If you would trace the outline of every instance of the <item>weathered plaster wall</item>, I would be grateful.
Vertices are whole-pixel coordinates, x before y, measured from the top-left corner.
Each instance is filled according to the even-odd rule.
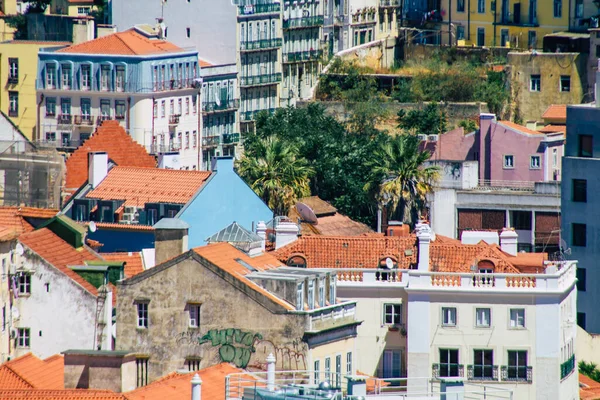
[[[100,389],[105,389],[120,392],[135,389],[135,358],[133,355],[129,356],[110,356],[106,355],[98,356],[82,354],[65,354],[65,388]],[[131,364],[134,367],[133,374],[123,374]]]

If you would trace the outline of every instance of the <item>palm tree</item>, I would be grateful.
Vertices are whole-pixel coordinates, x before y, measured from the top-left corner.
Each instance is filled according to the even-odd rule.
[[[376,151],[370,162],[371,174],[369,181],[365,186],[365,190],[370,191],[374,196],[380,209],[387,205],[391,213],[395,213],[398,208],[405,222],[413,222],[418,213],[422,211],[426,202],[426,195],[432,191],[434,183],[440,178],[440,172],[438,166],[423,166],[429,158],[431,153],[419,150],[419,138],[413,134],[398,134],[382,143]]]
[[[310,178],[314,173],[314,169],[309,166],[307,160],[299,156],[297,148],[284,141],[270,137],[265,138],[258,138],[252,147],[252,151],[246,152],[242,158],[237,162],[237,172],[274,212],[274,215],[287,215],[289,210],[299,198],[310,196]]]

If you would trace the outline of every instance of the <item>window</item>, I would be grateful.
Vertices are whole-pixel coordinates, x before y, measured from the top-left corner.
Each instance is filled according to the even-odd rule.
[[[61,115],[66,116],[70,116],[71,114],[71,99],[69,98],[61,98]]]
[[[484,27],[480,27],[478,28],[477,29],[477,46],[481,47],[485,46],[485,29]]]
[[[508,169],[514,168],[514,156],[512,155],[504,155],[504,157],[503,168]]]
[[[18,331],[17,342],[17,347],[24,348],[29,348],[30,346],[30,329],[28,328],[18,328],[17,333]]]
[[[475,379],[487,379],[491,380],[494,379],[493,350],[474,350],[473,377]]]
[[[158,105],[156,101],[154,99],[153,104],[153,118],[157,118],[158,116]]]
[[[465,38],[465,31],[464,26],[460,25],[457,25],[456,28],[456,36],[457,40],[464,40]]]
[[[314,383],[317,384],[320,382],[320,360],[316,360],[315,362],[314,360]]]
[[[491,312],[490,308],[476,308],[476,326],[479,327],[490,327],[491,325]]]
[[[464,12],[465,10],[465,1],[463,0],[457,0],[457,7],[456,11],[459,12]]]
[[[584,13],[583,0],[576,0],[575,3],[575,18],[583,18]]]
[[[189,327],[195,328],[199,328],[200,326],[200,311],[201,307],[200,304],[190,304],[188,305],[189,315]]]
[[[587,240],[586,224],[577,223],[573,223],[572,226],[572,245],[574,246],[578,246],[585,247],[586,245]]]
[[[527,351],[508,351],[508,357],[507,378],[510,380],[527,380]]]
[[[19,76],[18,71],[18,58],[8,58],[9,70],[9,83],[17,83],[18,81]]]
[[[313,310],[315,305],[314,298],[314,280],[310,280],[308,283],[308,294],[307,292],[308,300],[308,305],[309,309]]]
[[[80,101],[80,108],[82,119],[89,120],[91,115],[91,99],[87,98],[82,98]]]
[[[445,326],[456,326],[456,321],[457,323],[456,316],[457,318],[456,313],[457,311],[455,307],[443,307],[442,310],[442,325]]]
[[[501,29],[501,33],[500,46],[502,46],[503,47],[508,45],[510,40],[509,37],[509,30],[507,29]]]
[[[188,96],[186,99],[185,110],[185,114],[188,115],[190,114],[190,100]]]
[[[346,357],[346,375],[351,375],[353,374],[352,361],[352,352],[347,352]]]
[[[332,305],[336,303],[336,279],[335,275],[330,275],[329,294],[329,301],[330,305]]]
[[[19,101],[19,93],[15,91],[10,91],[8,92],[9,98],[9,116],[12,117],[18,117]]]
[[[191,37],[191,30],[188,26],[186,29],[186,37],[189,38]]]
[[[595,54],[596,58],[600,58],[600,45],[596,45],[596,47]]]
[[[572,179],[572,202],[587,202],[587,180],[583,179]]]
[[[582,312],[578,312],[577,315],[577,325],[584,329],[586,328],[586,314]]]
[[[297,293],[296,306],[297,310],[301,310],[303,309],[304,297],[304,287],[303,283],[301,283],[297,285]]]
[[[47,97],[46,100],[46,116],[55,116],[56,114],[56,98],[54,97]]]
[[[325,358],[325,380],[331,382],[331,361],[330,357],[326,357],[328,358]]]
[[[99,88],[103,91],[108,91],[110,88],[110,72],[111,74],[110,66],[106,65],[102,65],[101,68],[101,88]]]
[[[388,325],[392,325],[401,324],[402,322],[401,314],[402,310],[402,304],[384,304],[384,324]]]
[[[6,329],[6,305],[3,305],[2,310],[2,331],[5,331]]]
[[[18,277],[18,287],[19,293],[20,295],[29,294],[31,293],[31,275],[24,273],[20,273]]]
[[[402,357],[401,350],[385,350],[383,360],[383,378],[395,378],[400,377],[402,372],[401,363]]]
[[[560,78],[560,91],[563,92],[570,92],[570,76],[568,75],[561,75]]]
[[[439,373],[439,377],[455,377],[460,376],[459,371],[459,353],[457,349],[440,349],[439,352],[440,356]]]
[[[540,156],[531,156],[530,159],[530,169],[540,169],[541,167],[541,160]]]
[[[46,141],[49,142],[55,142],[56,140],[56,132],[46,132]],[[82,220],[84,219],[80,219],[78,220]]]
[[[590,135],[578,135],[578,157],[592,157],[593,155],[593,137]]]
[[[187,370],[191,372],[194,371],[198,371],[200,368],[201,359],[199,358],[187,358],[186,361],[185,360]]]
[[[56,66],[52,64],[47,64],[46,67],[46,88],[49,89],[55,88],[56,84]]]
[[[141,387],[147,385],[148,381],[148,358],[136,358],[136,381],[137,387]]]
[[[77,9],[78,15],[89,15],[91,8],[89,7],[78,7]]]
[[[541,89],[541,76],[539,75],[531,75],[530,78],[530,91],[535,92],[539,92]]]
[[[341,385],[342,364],[342,358],[341,354],[337,355],[336,355],[335,376],[334,383],[334,387],[339,388]]]
[[[537,32],[535,31],[529,31],[528,34],[528,44],[529,48],[536,48],[537,46]]]
[[[101,116],[103,120],[111,118],[110,117],[110,100],[106,99],[101,99],[100,102],[100,106]]]
[[[92,83],[91,74],[91,66],[89,65],[82,65],[81,68],[81,90],[90,90],[91,88],[91,81]]]
[[[161,118],[165,118],[166,109],[166,105],[165,100],[162,100],[161,103]]]
[[[190,148],[190,136],[189,132],[190,131],[186,132],[185,137],[185,148],[188,149]]]
[[[115,100],[115,118],[119,120],[125,119],[126,109],[125,100]]]
[[[558,163],[558,152],[556,148],[552,149],[552,165],[555,169],[557,167]]]
[[[585,292],[586,290],[586,270],[585,268],[577,267],[576,271],[577,283],[577,290]]]
[[[72,85],[72,72],[71,65],[70,65],[65,64],[61,65],[61,88],[64,89],[70,89]]]
[[[510,327],[513,328],[525,328],[525,310],[523,309],[511,309],[510,312]]]
[[[478,13],[485,13],[485,4],[486,0],[478,0],[478,4],[477,9],[478,9]]]
[[[136,304],[137,308],[137,327],[140,328],[148,328],[149,324],[148,317],[148,303],[144,302],[140,302]]]
[[[125,81],[125,66],[119,65],[117,66],[116,67],[116,90],[121,92],[124,91]]]
[[[171,99],[170,102],[169,115],[175,115],[175,108],[174,104],[175,104],[173,99]]]
[[[192,138],[193,144],[193,148],[196,148],[197,146],[197,131],[193,131]]]

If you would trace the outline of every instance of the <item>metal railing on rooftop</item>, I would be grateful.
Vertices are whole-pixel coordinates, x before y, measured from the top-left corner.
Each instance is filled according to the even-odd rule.
[[[238,15],[240,16],[260,14],[277,13],[281,11],[281,7],[280,3],[274,3],[272,4],[262,4],[239,6],[238,9]]]

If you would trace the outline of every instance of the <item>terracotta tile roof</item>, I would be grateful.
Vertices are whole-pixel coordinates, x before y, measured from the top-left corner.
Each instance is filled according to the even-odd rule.
[[[566,125],[546,125],[546,126],[540,129],[539,128],[539,132],[546,133],[558,133],[560,132],[565,133],[566,131]]]
[[[600,382],[598,382],[581,373],[578,374],[579,378],[579,382],[580,386],[582,386],[590,388],[596,387],[600,387]]]
[[[331,236],[354,236],[374,232],[369,226],[353,220],[348,217],[337,212],[337,209],[327,202],[316,196],[312,196],[298,200],[311,208],[317,217],[318,221],[317,225],[303,222],[301,225],[301,234],[315,234]],[[288,216],[292,221],[297,221],[300,217],[295,207],[290,209]]]
[[[585,375],[579,373],[579,377],[580,397],[581,400],[600,400],[600,383],[593,380]]]
[[[4,242],[8,241],[13,240],[19,236],[19,235],[14,228],[0,226],[0,242]]]
[[[69,266],[83,266],[87,260],[99,260],[98,256],[96,255],[86,246],[76,249],[62,239],[47,228],[43,228],[32,232],[21,235],[19,241],[67,276],[68,276],[92,294],[97,296],[97,289],[78,274],[67,267]]]
[[[64,389],[64,358],[60,355],[56,355],[43,360],[33,355],[31,352],[27,354],[7,362],[0,366],[0,389],[24,389],[28,388],[43,389]]]
[[[266,253],[258,256],[250,257],[245,253],[228,243],[214,243],[202,247],[194,248],[193,251],[200,256],[237,279],[255,291],[260,293],[274,302],[288,310],[296,309],[289,303],[273,294],[244,276],[252,272],[236,260],[241,260],[259,271],[272,269],[284,266],[274,255]]]
[[[510,121],[500,120],[502,121],[498,121],[498,124],[502,125],[505,127],[524,133],[532,135],[538,135],[542,134],[541,132],[532,130],[528,128]]]
[[[102,253],[101,255],[105,260],[110,261],[121,261],[126,262],[125,269],[125,277],[128,278],[138,274],[144,271],[144,267],[141,252],[120,252],[116,253]]]
[[[172,203],[185,204],[190,200],[212,173],[207,171],[171,170],[167,169],[132,167],[113,167],[97,188],[88,193],[86,197],[107,200],[125,200],[125,205],[138,206],[143,206],[147,203],[155,202],[162,203]]]
[[[566,111],[567,105],[550,105],[542,115],[543,120],[554,120],[558,122],[566,123]]]
[[[121,394],[106,390],[75,389],[57,390],[33,389],[22,389],[20,390],[0,390],[0,399],[5,400],[128,400]]]
[[[200,67],[210,67],[214,65],[205,60],[199,58],[199,63]]]
[[[109,159],[120,166],[151,167],[156,167],[156,161],[154,157],[148,154],[143,146],[134,141],[121,125],[116,121],[104,121],[102,125],[98,127],[94,134],[79,147],[66,161],[66,176],[65,193],[72,194],[78,189],[88,180],[88,152],[102,151],[107,152]]]
[[[58,50],[57,53],[87,54],[128,55],[145,55],[171,53],[184,51],[183,49],[167,41],[161,40],[151,40],[132,29],[124,31],[111,34],[100,38],[77,44]]]
[[[137,231],[154,231],[154,227],[149,225],[135,224],[116,223],[102,222],[95,222],[97,228],[103,228],[108,230],[112,230],[112,229],[116,230]],[[83,221],[77,221],[85,226],[88,226],[89,222]]]
[[[197,372],[202,381],[202,400],[221,400],[225,399],[225,379],[227,375],[234,373],[239,373],[244,371],[226,363],[222,363],[217,365],[194,372],[184,374],[176,373],[172,373],[148,385],[124,394],[126,400],[154,400],[177,399],[187,399],[191,398],[191,386],[190,381]]]
[[[33,226],[26,221],[18,212],[18,207],[0,207],[0,226],[13,229],[16,233],[20,234],[26,232],[30,232],[33,230]]]

